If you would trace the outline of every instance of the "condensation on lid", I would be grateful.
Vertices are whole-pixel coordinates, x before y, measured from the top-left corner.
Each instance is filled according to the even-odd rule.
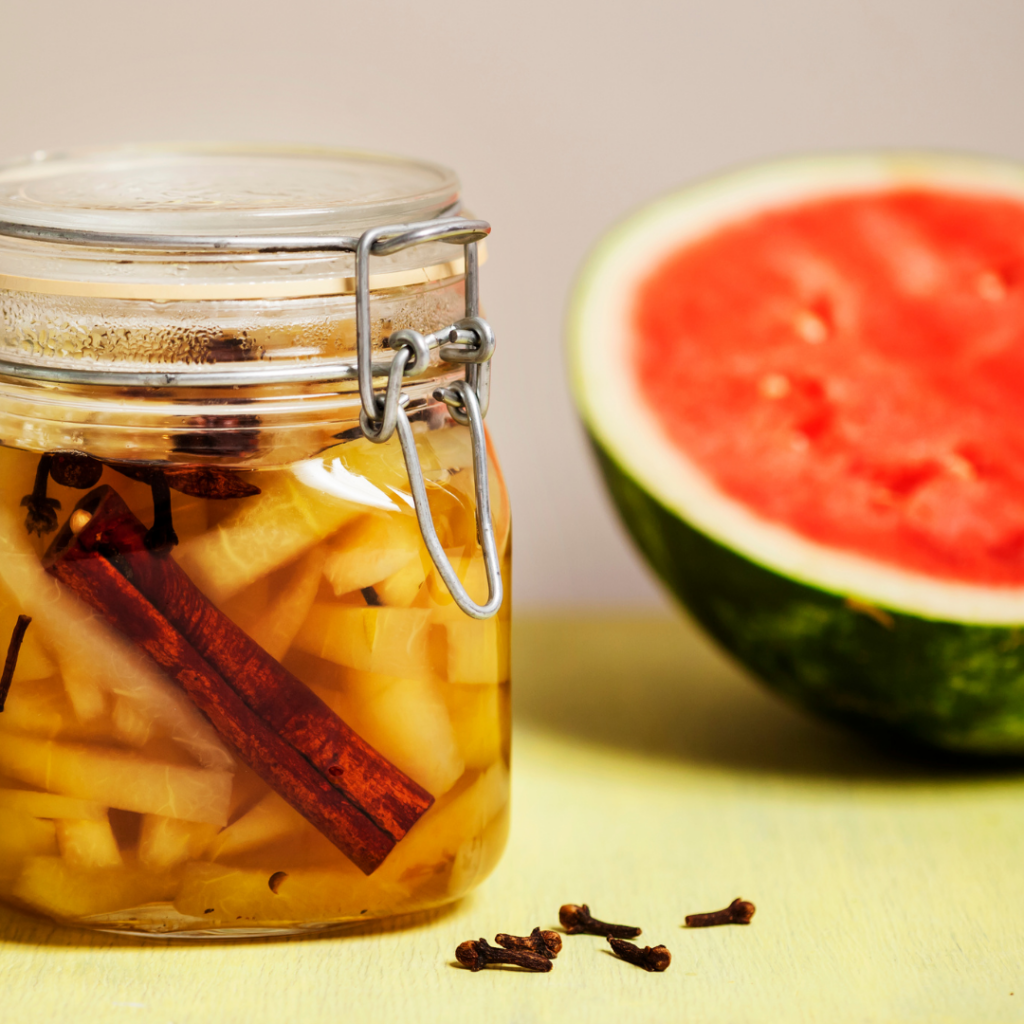
[[[92,231],[131,234],[256,236],[356,234],[375,225],[432,218],[458,200],[460,182],[451,170],[431,163],[360,152],[324,148],[189,144],[185,145],[146,145],[35,154],[31,158],[0,167],[0,221],[62,231]]]

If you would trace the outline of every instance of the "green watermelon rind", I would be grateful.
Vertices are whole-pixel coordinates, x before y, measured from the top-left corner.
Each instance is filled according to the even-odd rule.
[[[1008,591],[937,581],[821,548],[747,515],[754,527],[744,528],[744,513],[730,521],[734,503],[703,483],[692,493],[676,479],[693,471],[681,454],[674,452],[620,367],[622,353],[596,336],[604,327],[593,311],[610,309],[606,292],[624,265],[648,256],[641,244],[660,233],[646,267],[673,243],[672,217],[685,222],[696,210],[695,236],[732,215],[808,194],[841,191],[843,181],[875,178],[882,186],[894,180],[933,181],[1024,197],[1024,168],[998,161],[915,153],[841,155],[781,162],[704,183],[658,201],[614,228],[592,255],[577,284],[568,324],[572,383],[579,408],[614,503],[638,547],[662,581],[721,645],[782,695],[818,713],[864,729],[952,750],[989,754],[1024,754],[1024,619],[1020,588]],[[745,206],[745,192],[763,196]],[[711,493],[709,508],[700,503]]]
[[[649,565],[703,627],[723,646],[781,695],[818,713],[871,732],[910,737],[925,744],[963,752],[997,754],[1024,754],[1024,629],[944,622],[847,603],[846,599],[767,570],[696,530],[641,487],[591,435],[591,440],[614,503]]]

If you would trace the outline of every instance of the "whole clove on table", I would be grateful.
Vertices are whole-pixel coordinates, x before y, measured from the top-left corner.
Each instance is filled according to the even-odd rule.
[[[456,957],[460,964],[472,971],[476,972],[492,964],[516,966],[531,972],[549,972],[552,968],[552,961],[546,956],[530,951],[491,946],[482,936],[478,941],[469,940],[462,943],[456,948]]]
[[[559,919],[568,934],[590,934],[602,936],[613,936],[626,939],[637,937],[641,934],[642,928],[627,925],[607,923],[591,916],[588,904],[577,905],[573,904],[566,904],[559,909]]]
[[[756,910],[755,904],[737,897],[724,909],[717,911],[688,915],[685,919],[686,927],[706,927],[727,924],[749,924]]]
[[[495,942],[506,949],[532,951],[551,959],[556,958],[562,947],[562,941],[560,936],[555,932],[535,927],[528,936],[515,936],[504,933],[500,933],[495,936]]]
[[[661,972],[667,969],[671,962],[671,953],[665,946],[661,945],[641,948],[635,944],[609,935],[607,939],[617,957],[651,972]]]

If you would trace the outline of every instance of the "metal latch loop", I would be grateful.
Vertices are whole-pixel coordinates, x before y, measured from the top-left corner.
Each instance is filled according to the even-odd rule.
[[[361,402],[360,427],[371,442],[384,443],[398,430],[420,530],[433,563],[459,609],[475,619],[493,617],[503,602],[503,587],[490,507],[486,442],[483,424],[489,401],[490,360],[496,344],[489,323],[479,316],[479,262],[476,243],[491,230],[485,222],[447,216],[433,221],[369,229],[361,235],[355,247],[357,372]],[[488,601],[479,605],[468,594],[448,558],[436,532],[412,428],[404,407],[408,398],[401,393],[403,378],[421,376],[429,369],[431,349],[438,348],[442,361],[465,365],[465,378],[435,392],[435,397],[448,405],[452,420],[470,429],[471,437],[478,540],[481,546],[488,584]],[[388,384],[382,396],[373,389],[375,367],[372,361],[369,274],[370,257],[389,255],[408,247],[434,240],[464,246],[465,282],[465,317],[449,328],[426,336],[408,327],[395,331],[387,341],[395,353],[387,370]]]
[[[369,277],[371,255],[390,255],[410,246],[439,241],[463,246],[465,254],[465,313],[467,318],[478,316],[478,260],[476,243],[490,231],[487,222],[469,220],[459,217],[443,217],[435,220],[403,225],[380,226],[363,232],[356,245],[355,256],[356,292],[355,296],[357,365],[360,397],[364,414],[369,421],[382,419],[375,396],[373,385],[372,342]]]
[[[479,316],[465,318],[454,324],[449,334],[447,342],[440,345],[439,354],[443,361],[456,363],[486,363],[492,358],[496,344],[493,331],[489,323]]]
[[[455,602],[463,612],[476,619],[491,618],[503,603],[503,588],[489,499],[486,440],[483,427],[483,417],[473,388],[466,381],[457,381],[448,390],[456,393],[453,397],[464,409],[471,436],[478,539],[482,549],[488,586],[488,598],[484,604],[477,604],[469,595],[450,562],[434,527],[412,427],[404,409],[399,409],[397,428],[409,477],[417,517],[423,538],[433,563]]]
[[[392,349],[397,351],[404,348],[411,353],[411,358],[404,367],[404,376],[415,378],[423,375],[429,369],[431,348],[430,343],[430,338],[411,328],[405,328],[394,332],[387,341]]]
[[[374,396],[374,405],[378,415],[371,419],[364,410],[360,412],[360,426],[365,436],[374,443],[382,443],[390,439],[396,427],[398,412],[408,399],[401,392],[406,366],[412,357],[412,348],[403,346],[396,352],[389,370],[387,390],[383,396]]]

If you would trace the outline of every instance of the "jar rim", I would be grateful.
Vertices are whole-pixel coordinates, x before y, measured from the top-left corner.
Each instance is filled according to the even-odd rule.
[[[357,235],[367,228],[401,221],[430,219],[448,211],[458,202],[460,187],[454,171],[432,162],[341,148],[288,145],[209,143],[155,143],[41,152],[0,165],[0,233],[63,243],[182,252],[219,248],[215,239],[229,237],[240,241],[292,236]]]
[[[278,299],[353,295],[356,289],[353,251],[367,229],[400,223],[429,221],[459,213],[460,184],[453,170],[426,161],[347,149],[309,146],[212,143],[154,143],[39,153],[0,166],[0,292],[157,302]],[[464,259],[448,245],[442,243],[415,247],[373,261],[369,289],[379,291],[427,285],[465,274]]]
[[[345,340],[361,287],[398,315],[394,327],[421,325],[404,323],[418,305],[425,312],[438,288],[459,287],[466,273],[467,241],[480,242],[488,226],[458,217],[459,181],[452,170],[425,161],[326,147],[245,144],[165,143],[35,154],[31,159],[0,165],[0,375],[66,383],[110,383],[119,386],[229,386],[328,379],[342,381],[356,375]],[[393,324],[390,313],[370,326],[376,349]],[[372,234],[375,247],[355,258],[359,240]],[[295,343],[283,333],[291,314],[296,317]],[[301,341],[300,323],[312,329],[314,341]]]

